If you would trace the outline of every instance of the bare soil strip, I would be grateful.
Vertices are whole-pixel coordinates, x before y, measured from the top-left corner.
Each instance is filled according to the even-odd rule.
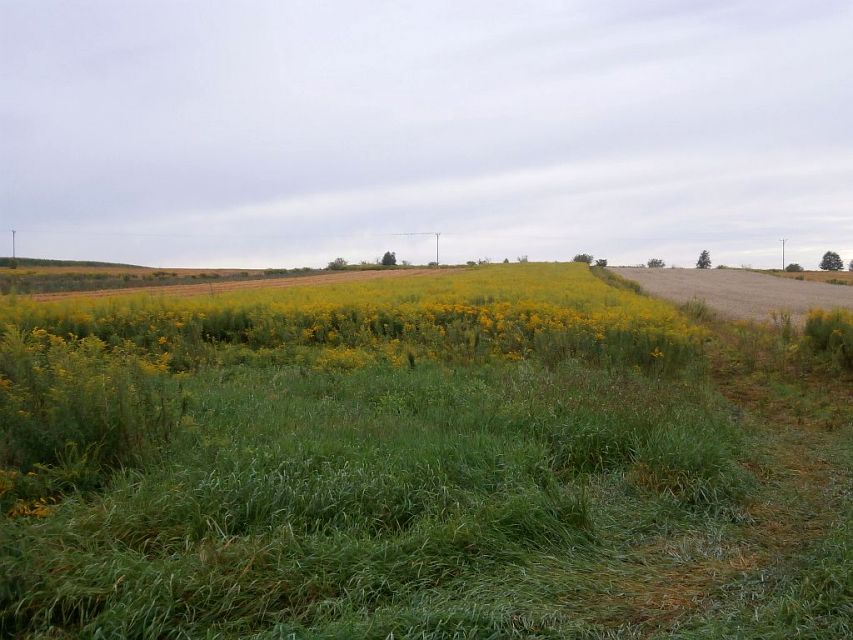
[[[829,308],[841,307],[853,309],[853,287],[780,278],[745,270],[727,269],[687,269],[619,267],[610,269],[616,274],[640,284],[646,292],[681,304],[696,298],[704,301],[707,306],[726,318],[759,322],[771,322],[773,313],[785,312],[790,314],[792,323],[802,327],[809,310],[816,308]]]
[[[458,269],[425,269],[352,271],[336,272],[314,276],[286,277],[278,279],[246,280],[240,281],[199,283],[152,287],[137,287],[88,291],[80,291],[34,294],[30,298],[36,301],[52,301],[73,298],[97,298],[129,295],[143,293],[154,295],[170,295],[186,297],[216,294],[240,290],[285,288],[307,286],[328,285],[370,280],[431,275],[449,275]]]

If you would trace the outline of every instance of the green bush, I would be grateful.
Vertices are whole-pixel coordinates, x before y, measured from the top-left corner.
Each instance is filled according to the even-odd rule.
[[[167,439],[179,416],[180,409],[173,383],[166,375],[167,358],[162,356],[157,360],[146,360],[132,354],[129,348],[107,349],[105,343],[95,337],[63,339],[38,328],[24,335],[16,327],[7,327],[0,340],[0,466],[27,471],[38,465],[71,465],[84,459],[95,468],[113,468],[140,463],[148,444]]]
[[[815,351],[826,354],[838,365],[843,369],[853,370],[853,313],[842,309],[831,311],[816,310],[812,312],[807,319],[804,332],[812,347]]]

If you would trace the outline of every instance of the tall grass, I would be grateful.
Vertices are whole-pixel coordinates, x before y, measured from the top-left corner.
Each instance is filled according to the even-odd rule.
[[[830,311],[815,310],[810,313],[807,319],[804,332],[810,341],[810,345],[816,352],[824,354],[844,370],[853,371],[853,312],[841,309]]]
[[[569,620],[555,621],[546,603],[562,588],[552,577],[533,590],[529,613],[516,617],[513,596],[501,595],[501,584],[542,567],[590,563],[610,535],[596,528],[596,514],[603,506],[592,502],[586,487],[592,475],[616,477],[639,506],[662,499],[707,518],[736,507],[749,489],[749,478],[734,465],[739,436],[724,406],[690,384],[665,384],[638,374],[615,374],[568,359],[555,367],[529,362],[451,368],[423,363],[410,370],[375,365],[346,372],[317,372],[298,367],[233,366],[208,370],[184,381],[191,398],[183,428],[176,433],[167,458],[145,471],[122,471],[101,496],[67,501],[42,521],[15,520],[0,565],[0,626],[11,635],[58,627],[71,634],[131,637],[241,636],[289,631],[300,637],[331,637],[342,633],[385,638],[391,631],[447,637],[453,629],[482,628],[486,634],[529,636],[536,628],[570,628]]]
[[[34,470],[51,477],[53,490],[93,488],[102,482],[101,473],[124,466],[141,464],[154,447],[168,439],[180,415],[180,400],[174,381],[167,376],[165,361],[145,359],[122,347],[110,350],[96,337],[66,340],[39,329],[24,335],[13,327],[7,327],[0,338],[0,469],[6,467],[7,486],[0,492],[0,507],[4,510],[16,499],[49,490],[31,479]]]

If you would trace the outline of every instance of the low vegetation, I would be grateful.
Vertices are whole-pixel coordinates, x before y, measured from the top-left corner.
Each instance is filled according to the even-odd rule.
[[[42,304],[9,296],[0,301],[0,467],[0,633],[10,637],[243,638],[517,638],[678,636],[811,637],[848,631],[850,582],[833,567],[850,559],[850,517],[839,509],[840,496],[801,492],[786,478],[769,404],[732,396],[722,372],[779,401],[819,402],[802,380],[823,380],[837,393],[848,374],[843,358],[850,318],[841,314],[814,315],[804,338],[788,331],[721,325],[697,303],[683,311],[639,294],[636,286],[588,264],[548,265],[522,263],[483,266],[447,276],[177,299],[141,297]],[[851,410],[830,395],[819,408],[835,426],[821,432],[839,491],[843,488]],[[786,523],[809,509],[820,531],[790,547],[764,524],[767,510]],[[763,579],[773,557],[772,582]]]
[[[808,345],[818,352],[823,354],[844,369],[853,370],[853,312],[839,309],[829,312],[820,310],[814,311],[808,317],[805,328],[805,334],[809,341]]]
[[[806,271],[801,268],[798,270],[788,268],[786,271],[772,270],[765,272],[776,276],[808,281],[821,282],[829,284],[846,285],[853,285],[853,271]]]
[[[120,265],[107,265],[87,269],[84,264],[69,266],[33,265],[27,268],[0,271],[0,294],[31,294],[153,287],[210,282],[230,282],[316,275],[322,271],[308,268],[255,270],[251,271],[227,270],[159,270],[137,267],[124,268]]]

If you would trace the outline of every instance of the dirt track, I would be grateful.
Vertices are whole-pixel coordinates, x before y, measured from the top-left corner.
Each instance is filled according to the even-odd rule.
[[[625,278],[638,282],[649,293],[681,304],[695,298],[702,299],[711,308],[724,317],[761,322],[770,322],[774,311],[790,312],[792,321],[799,326],[803,324],[808,311],[813,308],[845,307],[853,310],[853,287],[806,281],[791,280],[738,269],[679,269],[661,268],[657,269],[620,267],[610,269]]]
[[[138,287],[89,291],[32,294],[31,299],[38,301],[51,301],[72,298],[97,298],[145,293],[152,295],[173,295],[186,297],[221,293],[240,290],[282,288],[337,284],[356,281],[429,275],[435,276],[453,273],[455,269],[425,269],[351,271],[335,272],[314,276],[289,277],[277,279],[247,280],[224,282],[148,287]]]

